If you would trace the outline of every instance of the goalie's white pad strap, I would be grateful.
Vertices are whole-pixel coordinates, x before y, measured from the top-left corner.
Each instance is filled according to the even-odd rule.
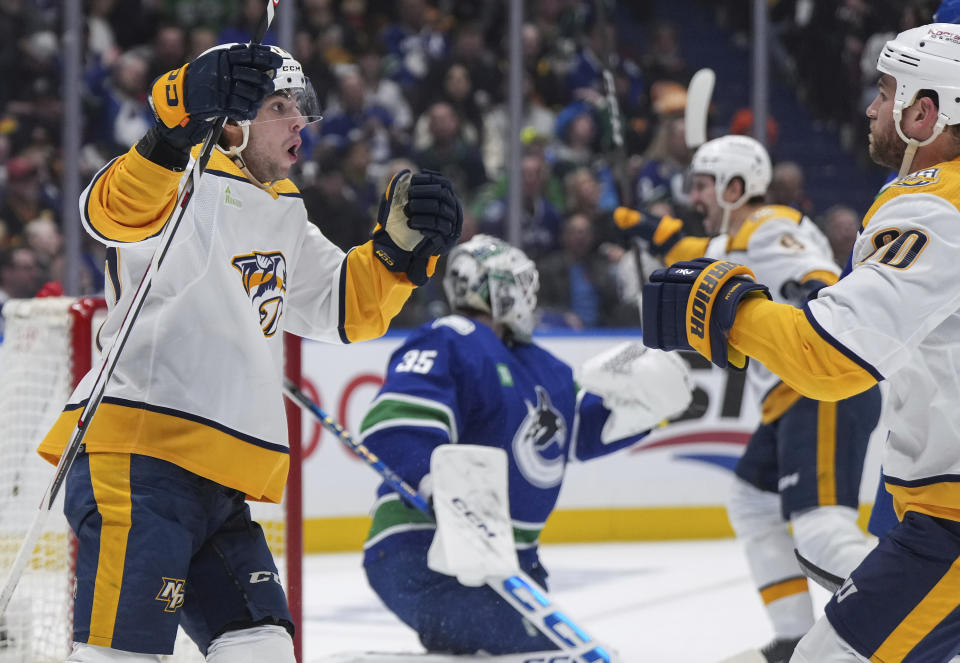
[[[691,404],[694,385],[689,367],[678,354],[648,348],[640,343],[626,342],[617,345],[585,361],[576,372],[576,379],[582,388],[601,397],[604,405],[612,411],[602,431],[601,440],[607,443],[649,430],[667,419],[681,414]]]
[[[428,566],[434,571],[455,577],[466,586],[482,586],[489,577],[508,577],[517,573],[519,569],[509,511],[507,454],[503,449],[476,445],[446,444],[435,448],[431,458],[431,473],[433,488],[433,503],[437,524],[435,535],[428,553]]]
[[[238,630],[228,631],[214,640],[209,647],[206,658],[207,663],[287,663],[296,663],[292,639],[284,627],[273,625],[264,625]]]

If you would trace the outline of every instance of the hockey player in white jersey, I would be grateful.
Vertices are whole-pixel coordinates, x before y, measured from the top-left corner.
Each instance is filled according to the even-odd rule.
[[[752,577],[773,627],[775,637],[754,656],[757,662],[786,663],[798,641],[815,622],[808,582],[799,568],[793,549],[833,575],[844,577],[868,554],[869,542],[857,526],[859,488],[868,441],[880,415],[879,387],[835,403],[806,398],[755,361],[748,369],[748,393],[761,399],[761,420],[735,469],[736,478],[727,506],[729,519],[744,548]],[[836,282],[839,273],[826,238],[810,219],[790,207],[763,203],[771,178],[770,160],[765,148],[755,138],[728,135],[705,143],[696,151],[690,167],[691,201],[704,216],[704,227],[713,237],[684,236],[679,219],[651,218],[628,208],[618,208],[613,218],[626,233],[646,239],[651,251],[668,265],[704,256],[738,262],[748,265],[769,288],[774,301],[801,306],[815,290]]]
[[[866,214],[852,253],[852,272],[799,310],[769,300],[769,290],[745,268],[728,261],[682,262],[654,274],[644,292],[644,339],[651,347],[692,348],[721,365],[753,356],[803,394],[826,400],[845,399],[886,379],[890,389],[883,423],[889,430],[882,458],[885,484],[892,497],[899,521],[848,577],[826,607],[825,614],[799,644],[791,660],[795,663],[837,663],[843,661],[948,661],[960,651],[960,461],[960,385],[956,374],[960,359],[960,83],[960,27],[942,22],[907,30],[885,44],[878,61],[878,94],[866,111],[870,124],[870,154],[877,163],[900,170],[900,176],[881,191]]]
[[[251,518],[245,499],[280,502],[290,462],[281,387],[283,331],[334,343],[347,343],[380,336],[414,289],[431,276],[438,257],[455,245],[462,223],[461,208],[447,180],[438,174],[401,172],[389,183],[371,240],[345,255],[309,222],[300,194],[287,176],[297,158],[304,124],[317,118],[316,97],[298,62],[278,47],[238,44],[213,48],[182,67],[158,78],[151,91],[157,122],[133,148],[104,167],[81,194],[80,207],[85,230],[107,245],[108,315],[97,339],[108,346],[154,253],[194,147],[208,135],[211,118],[227,116],[230,120],[190,200],[180,227],[152,283],[120,358],[66,481],[65,513],[78,539],[72,661],[157,661],[172,651],[179,623],[210,661],[294,662],[291,619],[281,583],[262,581],[278,576],[261,528]],[[85,377],[38,451],[54,463],[59,458],[100,367]]]

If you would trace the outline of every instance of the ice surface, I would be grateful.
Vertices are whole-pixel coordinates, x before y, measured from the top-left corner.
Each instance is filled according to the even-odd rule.
[[[749,579],[740,545],[733,539],[690,542],[619,543],[580,545],[544,545],[541,557],[550,574],[551,597],[588,632],[619,650],[625,663],[713,663],[739,651],[766,643],[773,636],[760,600]],[[305,559],[304,618],[304,662],[310,663],[328,654],[344,651],[422,651],[414,633],[384,608],[366,584],[362,571],[360,554],[312,555]],[[828,596],[817,587],[814,601],[821,606]]]

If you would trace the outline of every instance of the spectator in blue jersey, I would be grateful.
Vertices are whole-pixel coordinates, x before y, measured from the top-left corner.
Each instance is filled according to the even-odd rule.
[[[458,246],[449,257],[443,283],[453,313],[417,328],[390,358],[384,384],[360,426],[365,445],[406,482],[427,494],[435,478],[430,475],[431,452],[442,445],[457,443],[499,447],[508,453],[509,510],[520,568],[546,589],[547,573],[538,558],[538,536],[556,503],[568,463],[596,458],[631,446],[662,419],[682,413],[690,403],[691,377],[683,360],[671,353],[640,353],[638,343],[614,348],[587,362],[575,380],[571,368],[532,341],[539,277],[533,262],[521,251],[496,238],[481,234]],[[378,490],[369,537],[365,545],[364,565],[369,583],[388,608],[415,631],[428,652],[503,654],[557,649],[547,637],[535,631],[488,586],[472,587],[428,568],[427,555],[437,528],[419,511],[409,506],[385,483]]]

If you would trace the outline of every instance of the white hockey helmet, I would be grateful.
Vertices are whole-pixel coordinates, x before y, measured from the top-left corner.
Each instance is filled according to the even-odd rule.
[[[900,173],[901,178],[908,171],[917,147],[930,143],[941,133],[944,127],[960,123],[960,25],[945,23],[935,23],[904,31],[886,43],[878,59],[877,70],[896,79],[893,114],[896,131],[908,147]],[[906,136],[901,127],[902,111],[916,101],[919,93],[924,90],[937,92],[939,111],[938,120],[930,137],[921,142]]]
[[[532,340],[539,285],[539,275],[535,265],[521,250],[494,236],[479,234],[453,249],[449,256],[443,282],[444,291],[452,309],[468,309],[490,314],[495,322],[503,325],[511,331],[514,339],[522,343],[528,343]]]
[[[282,64],[273,74],[274,94],[280,92],[294,101],[300,114],[307,123],[322,119],[317,95],[311,81],[304,75],[302,66],[287,50],[269,44],[269,49],[283,58]],[[249,126],[257,121],[242,120],[237,123],[242,131],[241,145],[223,149],[219,144],[215,147],[228,156],[247,178],[252,183],[271,194],[275,198],[279,196],[274,190],[276,183],[268,187],[255,178],[248,168],[242,154],[249,141]],[[247,44],[229,43],[215,46],[209,49],[205,53],[221,49],[228,49],[234,46]]]
[[[762,144],[752,137],[740,135],[728,135],[709,141],[698,148],[691,160],[690,174],[706,174],[714,177],[716,199],[724,214],[720,232],[726,232],[730,211],[740,207],[752,198],[765,195],[772,179],[772,167],[768,152]],[[744,192],[736,201],[730,202],[724,200],[723,195],[729,183],[738,176],[744,183]]]
[[[308,122],[320,119],[318,98],[310,80],[304,75],[302,65],[287,51],[277,46],[271,45],[265,45],[268,49],[282,58],[282,65],[273,73],[274,92],[288,91],[296,101],[300,112]],[[212,51],[247,45],[240,43],[228,43],[214,46],[207,50],[204,54]],[[250,124],[245,121],[239,124]]]

